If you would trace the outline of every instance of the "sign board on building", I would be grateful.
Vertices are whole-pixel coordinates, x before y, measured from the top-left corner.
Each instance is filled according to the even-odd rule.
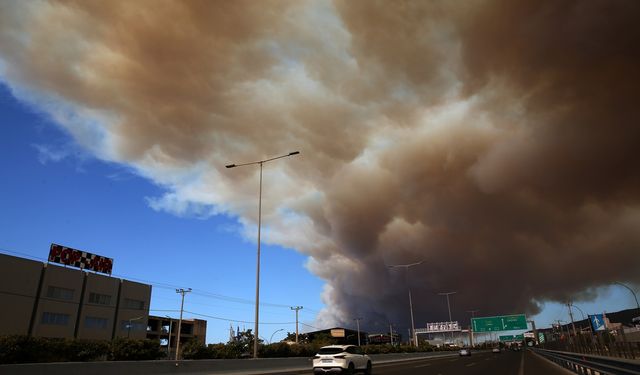
[[[344,338],[345,336],[345,330],[343,329],[331,329],[330,333],[331,335],[331,337],[338,338]]]
[[[110,274],[112,273],[113,259],[60,245],[52,243],[50,249],[48,260],[50,262],[57,263],[80,268],[81,269]]]
[[[474,332],[493,332],[498,331],[519,330],[528,329],[525,314],[518,314],[517,315],[513,315],[486,317],[472,318],[472,326]]]
[[[599,331],[605,331],[606,329],[604,314],[596,314],[594,315],[589,315],[589,319],[592,326],[594,332]]]
[[[449,332],[460,331],[461,329],[457,321],[452,321],[450,322],[443,322],[427,323],[426,329],[426,333]]]

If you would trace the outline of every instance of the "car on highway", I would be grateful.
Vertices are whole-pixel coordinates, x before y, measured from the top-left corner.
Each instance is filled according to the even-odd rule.
[[[370,357],[363,352],[362,348],[354,345],[331,345],[320,348],[313,360],[313,369],[314,375],[337,373],[341,373],[352,374],[358,370],[368,375],[372,374],[372,363]]]
[[[496,347],[492,349],[492,353],[496,354],[500,354],[501,352],[500,348]]]
[[[468,348],[463,348],[459,350],[459,356],[471,356],[471,350]]]

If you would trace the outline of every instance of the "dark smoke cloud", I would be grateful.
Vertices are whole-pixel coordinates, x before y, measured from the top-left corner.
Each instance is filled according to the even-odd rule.
[[[225,172],[223,167],[229,160],[252,160],[300,148],[304,157],[268,167],[267,177],[281,180],[266,191],[265,222],[270,228],[266,241],[292,247],[310,256],[309,269],[328,282],[323,297],[328,307],[318,318],[321,324],[349,324],[354,316],[365,316],[371,330],[391,322],[407,325],[406,288],[412,287],[417,325],[446,318],[446,304],[438,292],[455,290],[453,319],[466,320],[466,310],[479,309],[485,314],[539,311],[543,302],[596,297],[598,288],[616,281],[640,282],[638,249],[640,244],[639,112],[636,98],[640,75],[638,1],[494,1],[463,2],[357,1],[320,2],[186,1],[89,2],[4,2],[0,4],[0,74],[18,95],[45,109],[84,146],[102,158],[132,165],[143,175],[167,187],[169,193],[150,201],[151,207],[181,214],[197,207],[239,216],[249,232],[255,227],[255,171]],[[423,261],[406,275],[385,265]]]

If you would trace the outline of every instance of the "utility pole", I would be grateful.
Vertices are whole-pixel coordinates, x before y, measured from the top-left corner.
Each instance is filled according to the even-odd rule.
[[[392,324],[389,324],[390,334],[390,341],[392,348],[393,346],[393,329]]]
[[[294,307],[290,307],[291,310],[295,310],[296,316],[296,344],[300,343],[299,342],[298,338],[299,334],[298,327],[298,314],[299,310],[303,309],[303,306],[296,306]]]
[[[359,321],[363,319],[360,317],[353,319],[356,321],[357,325],[358,342],[358,346],[361,346],[360,337],[360,330]]]
[[[176,293],[182,294],[181,295],[181,305],[179,322],[178,327],[177,338],[176,351],[175,360],[177,361],[179,358],[180,343],[181,335],[181,325],[182,321],[183,313],[184,300],[185,294],[190,292],[193,290],[190,288],[186,289],[179,288],[181,289],[176,289]]]

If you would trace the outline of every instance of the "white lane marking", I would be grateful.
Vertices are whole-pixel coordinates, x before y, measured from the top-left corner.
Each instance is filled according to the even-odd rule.
[[[414,368],[417,368],[431,366],[431,364],[429,363],[428,364],[418,365],[419,366],[414,366]]]
[[[466,367],[470,367],[475,365],[477,363],[473,362],[471,363],[466,365]]]

